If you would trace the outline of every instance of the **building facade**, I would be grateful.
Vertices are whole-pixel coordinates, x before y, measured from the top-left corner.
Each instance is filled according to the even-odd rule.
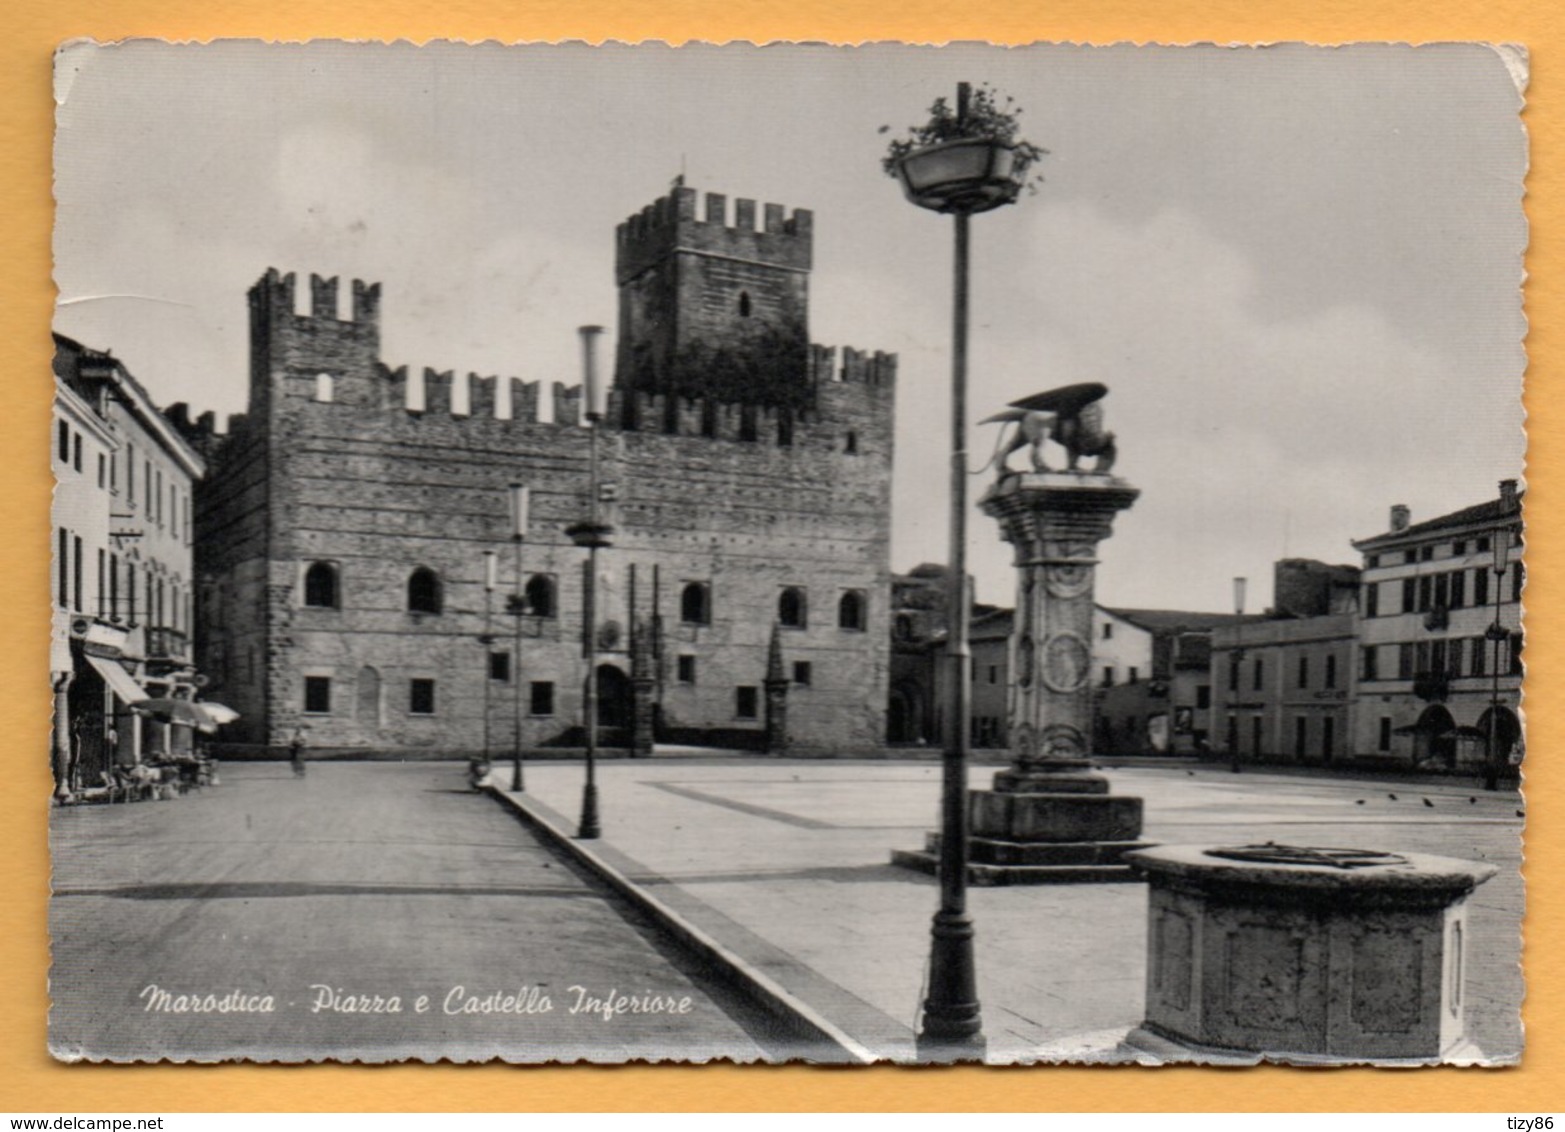
[[[1306,617],[1266,617],[1214,629],[1212,637],[1212,750],[1239,762],[1341,765],[1352,755],[1350,709],[1353,693],[1352,660],[1356,643],[1354,614],[1345,612]]]
[[[192,699],[198,684],[191,645],[194,581],[192,554],[194,486],[205,470],[201,459],[119,360],[56,334],[52,462],[57,485],[52,506],[53,545],[51,668],[55,696],[53,758],[59,796],[97,787],[115,764],[129,765],[189,751],[190,729],[132,714],[130,705],[152,698]]]
[[[1413,768],[1477,770],[1489,763],[1508,769],[1521,761],[1523,735],[1518,712],[1522,669],[1521,599],[1524,582],[1521,499],[1515,480],[1505,480],[1494,500],[1415,524],[1406,506],[1392,507],[1388,531],[1353,543],[1363,556],[1355,749],[1362,758]]]
[[[776,628],[787,680],[788,741],[799,747],[853,749],[883,743],[890,662],[889,541],[895,358],[810,345],[807,324],[812,215],[767,204],[758,230],[755,203],[708,194],[699,218],[695,191],[682,185],[619,227],[615,254],[620,310],[615,379],[600,427],[583,426],[581,388],[555,384],[545,405],[537,382],[509,381],[510,416],[497,414],[497,379],[467,375],[467,412],[453,412],[453,374],[388,368],[379,357],[380,287],[356,281],[346,310],[335,281],[313,277],[305,310],[292,277],[269,270],[250,292],[252,354],[249,410],[219,436],[209,415],[189,426],[214,468],[198,502],[203,657],[218,696],[245,716],[244,743],[275,748],[304,726],[312,750],[450,752],[579,742],[585,685],[585,554],[565,532],[589,516],[590,455],[596,430],[601,502],[615,527],[612,546],[599,552],[596,632],[600,717],[611,741],[633,721],[638,694],[650,698],[659,736],[674,741],[751,747],[765,735],[769,643]],[[510,484],[530,489],[526,538],[513,538]]]

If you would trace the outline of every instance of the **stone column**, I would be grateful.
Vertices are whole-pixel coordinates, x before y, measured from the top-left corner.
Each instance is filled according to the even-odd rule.
[[[645,626],[633,621],[631,649],[631,682],[633,697],[633,710],[631,744],[631,757],[649,757],[653,754],[654,736],[654,703],[653,692],[656,684],[651,655],[651,645]]]
[[[1108,474],[1035,473],[1007,474],[979,500],[980,509],[1000,523],[1002,537],[1013,545],[1017,573],[1016,610],[1010,644],[1009,731],[1012,765],[995,776],[994,789],[970,794],[974,879],[1003,883],[1133,879],[1120,857],[1139,845],[1143,809],[1139,798],[1110,796],[1106,779],[1089,770],[1093,729],[1092,655],[1095,576],[1099,544],[1111,535],[1114,515],[1132,506],[1140,491]]]
[[[784,754],[789,746],[787,723],[787,695],[789,687],[789,680],[785,673],[781,649],[780,628],[774,624],[768,655],[767,675],[764,680],[765,698],[765,741],[767,754]]]
[[[71,796],[70,770],[72,755],[72,737],[69,707],[69,690],[73,680],[74,672],[56,672],[53,679],[53,694],[52,763],[55,782],[55,798],[60,801],[68,800]]]
[[[1002,538],[1013,545],[1017,576],[1015,621],[1009,647],[1010,684],[1008,722],[1013,765],[996,783],[998,789],[1018,789],[1044,774],[1051,789],[1079,789],[1057,776],[1088,768],[1093,722],[1092,641],[1098,545],[1111,535],[1114,515],[1130,507],[1140,492],[1115,477],[1053,473],[1010,474],[994,486],[978,503],[985,513],[1000,522]]]

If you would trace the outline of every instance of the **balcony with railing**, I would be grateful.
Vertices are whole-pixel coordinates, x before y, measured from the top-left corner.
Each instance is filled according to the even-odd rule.
[[[189,639],[185,633],[169,627],[150,627],[146,627],[146,660],[150,663],[160,662],[182,664],[188,663],[190,659]]]

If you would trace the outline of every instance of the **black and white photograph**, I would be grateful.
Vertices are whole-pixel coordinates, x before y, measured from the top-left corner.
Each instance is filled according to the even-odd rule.
[[[49,1052],[62,1062],[309,1062],[1516,1065],[1523,1055],[1524,634],[1526,50],[1505,44],[907,46],[142,41],[65,43],[55,57],[51,727]]]

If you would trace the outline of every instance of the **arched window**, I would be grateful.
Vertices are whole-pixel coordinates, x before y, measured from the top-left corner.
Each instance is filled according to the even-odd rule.
[[[780,593],[778,608],[778,619],[782,627],[802,629],[807,627],[807,603],[805,591],[797,587],[787,587]]]
[[[304,580],[304,604],[309,607],[324,608],[339,608],[338,577],[336,567],[328,562],[314,562],[307,569]]]
[[[897,640],[908,641],[913,640],[914,632],[914,625],[912,617],[907,614],[898,614],[894,623]]]
[[[318,402],[332,402],[334,398],[334,379],[330,373],[320,372],[315,375],[315,385],[313,399]]]
[[[420,613],[437,614],[441,613],[441,588],[439,579],[434,571],[426,567],[420,567],[415,569],[409,577],[407,585],[407,608],[409,612]]]
[[[741,291],[739,296],[738,305],[738,312],[741,317],[750,317],[752,310],[752,304],[751,299],[747,291]]]
[[[690,582],[684,588],[681,595],[681,622],[688,624],[707,625],[711,620],[710,588],[703,582]]]
[[[844,593],[839,602],[839,627],[843,629],[862,631],[866,628],[866,599],[862,591],[851,590]]]
[[[533,616],[547,618],[557,617],[556,589],[554,579],[547,574],[535,574],[528,579],[525,589],[527,612]]]
[[[845,435],[844,444],[844,452],[848,454],[856,454],[858,451],[858,439],[857,432],[853,430],[849,430]]]

